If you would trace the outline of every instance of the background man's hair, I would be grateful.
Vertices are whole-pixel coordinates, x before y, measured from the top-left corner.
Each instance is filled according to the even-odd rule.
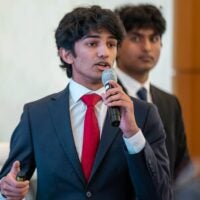
[[[136,5],[128,4],[123,6],[122,6],[115,9],[115,13],[117,13],[122,21],[122,22],[124,25],[126,32],[128,32],[134,29],[147,28],[151,28],[162,37],[162,36],[166,29],[166,21],[163,16],[161,12],[156,6],[149,4],[142,4]]]

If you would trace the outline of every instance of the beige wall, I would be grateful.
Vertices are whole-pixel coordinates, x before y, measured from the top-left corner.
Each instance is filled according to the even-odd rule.
[[[162,11],[167,20],[168,24],[167,31],[163,38],[163,47],[161,57],[158,65],[152,73],[152,80],[155,84],[168,91],[171,91],[171,82],[172,70],[171,65],[172,61],[171,57],[172,41],[172,26],[171,22],[172,16],[172,0],[122,0],[108,1],[110,0],[61,0],[57,1],[53,0],[0,0],[0,142],[9,140],[13,130],[19,121],[22,110],[25,103],[41,98],[51,93],[57,92],[65,88],[68,81],[64,72],[59,67],[60,62],[56,50],[54,38],[54,32],[61,18],[67,12],[79,5],[98,4],[104,7],[113,9],[118,5],[129,2],[134,3],[143,3],[145,2],[152,3],[158,6],[162,6]]]

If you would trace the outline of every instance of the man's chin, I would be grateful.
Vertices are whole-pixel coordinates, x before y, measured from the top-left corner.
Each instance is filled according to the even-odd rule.
[[[146,73],[153,69],[155,65],[151,64],[147,64],[143,65],[139,68],[141,72]]]

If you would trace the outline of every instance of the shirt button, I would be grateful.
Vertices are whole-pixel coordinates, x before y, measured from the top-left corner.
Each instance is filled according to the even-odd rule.
[[[89,199],[92,195],[93,194],[89,191],[88,192],[87,190],[86,195]]]

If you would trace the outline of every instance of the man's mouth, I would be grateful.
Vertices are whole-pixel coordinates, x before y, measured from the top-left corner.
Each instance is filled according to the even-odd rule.
[[[99,62],[94,65],[99,66],[97,67],[101,70],[103,70],[111,68],[111,66],[108,62]]]
[[[145,56],[141,56],[138,58],[144,62],[152,62],[154,60],[152,56],[151,56],[143,55]]]

